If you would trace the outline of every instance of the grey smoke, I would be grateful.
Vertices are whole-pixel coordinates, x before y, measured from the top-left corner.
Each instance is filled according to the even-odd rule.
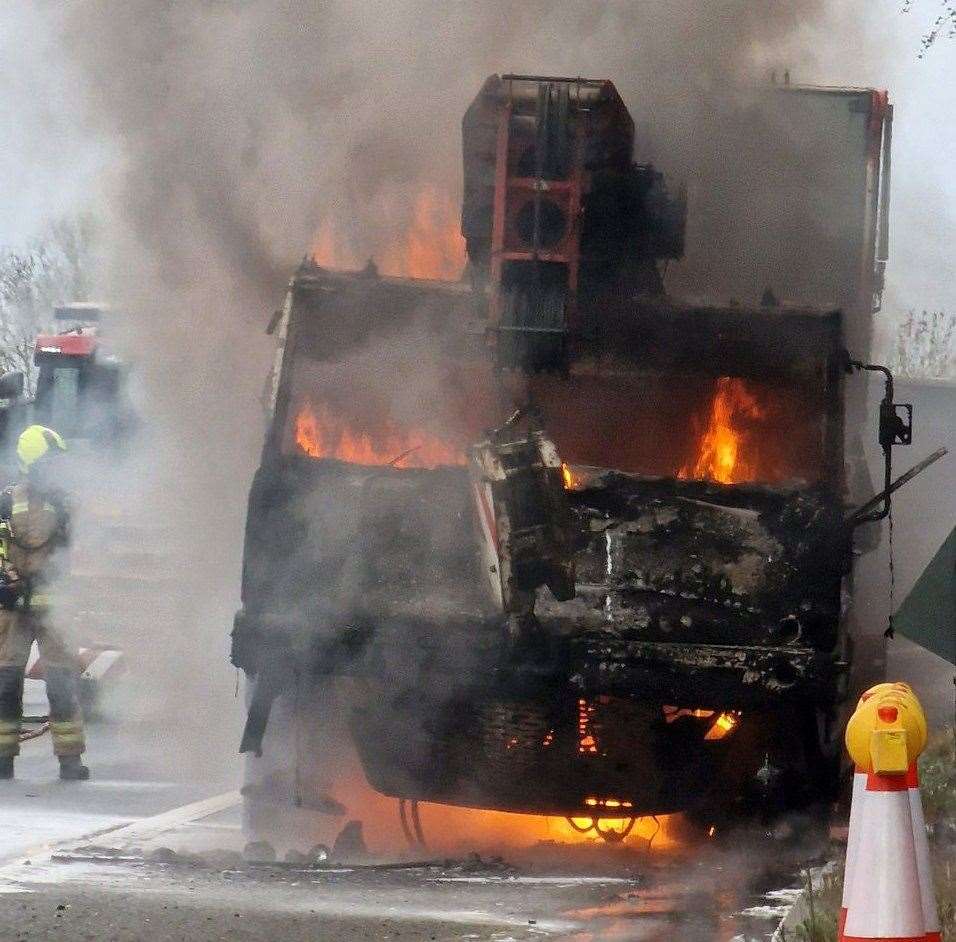
[[[282,285],[326,218],[332,218],[364,256],[375,255],[407,227],[412,202],[426,183],[457,197],[460,184],[460,117],[485,77],[494,70],[603,75],[616,79],[638,122],[654,130],[655,160],[679,177],[702,176],[721,164],[726,121],[751,98],[746,90],[778,55],[794,56],[823,13],[822,0],[783,4],[745,0],[712,4],[689,2],[501,2],[436,4],[419,2],[310,3],[274,0],[111,3],[87,0],[64,7],[58,22],[63,55],[77,76],[78,98],[90,134],[109,141],[117,156],[104,182],[105,230],[111,238],[107,284],[116,303],[131,312],[128,346],[137,353],[153,404],[166,412],[174,449],[185,422],[194,430],[180,461],[193,465],[199,494],[208,486],[241,506],[243,484],[262,429],[256,405],[268,363],[268,344],[259,331],[281,296]]]
[[[815,48],[828,13],[825,1],[726,0],[704,3],[686,0],[430,3],[420,1],[178,0],[79,1],[46,10],[44,21],[55,37],[53,62],[70,78],[63,91],[77,137],[60,147],[108,155],[94,194],[108,242],[103,282],[111,301],[129,318],[120,338],[133,360],[146,414],[135,483],[140,503],[165,525],[179,570],[174,592],[182,616],[143,640],[154,674],[147,711],[172,731],[164,745],[215,761],[214,743],[234,751],[242,706],[227,701],[233,681],[226,659],[228,626],[237,601],[245,499],[265,431],[259,401],[273,348],[262,330],[281,297],[284,284],[323,223],[331,218],[361,258],[377,255],[407,228],[414,200],[426,184],[456,201],[461,187],[460,119],[488,74],[510,70],[614,79],[639,125],[638,156],[653,160],[704,205],[713,180],[753,183],[748,164],[761,156],[760,140],[743,137],[758,128],[773,137],[779,129],[755,99],[752,88],[789,65],[800,78],[826,79]],[[722,297],[735,288],[723,270],[728,224],[691,218],[691,257],[669,273],[671,286],[701,294],[714,282]],[[375,371],[374,345],[345,368],[328,367],[336,382],[387,398],[389,380]],[[409,412],[440,394],[440,371],[429,366],[404,379],[392,401],[395,411]],[[759,293],[761,272],[746,277],[749,299]],[[727,159],[731,143],[743,157],[739,167]]]
[[[746,89],[782,57],[793,63],[823,11],[823,0],[781,4],[772,0],[601,2],[422,2],[418,0],[373,0],[318,3],[301,0],[182,0],[178,2],[81,0],[46,13],[71,89],[68,101],[88,139],[110,156],[96,194],[107,240],[103,282],[111,300],[128,318],[120,340],[136,364],[145,419],[137,480],[140,502],[172,529],[171,550],[179,560],[182,619],[152,638],[155,716],[175,728],[166,711],[175,700],[181,735],[211,757],[209,736],[237,742],[221,708],[232,681],[226,662],[226,632],[237,601],[245,499],[265,430],[259,403],[272,346],[262,332],[289,276],[323,223],[331,219],[362,258],[378,254],[407,228],[414,199],[425,184],[457,201],[460,188],[460,119],[488,73],[513,71],[610,77],[617,83],[640,125],[653,131],[653,159],[683,179],[721,165],[722,116],[732,116],[751,99]],[[424,369],[403,396],[427,400],[437,394],[436,370]],[[352,385],[385,394],[379,374],[351,371]]]
[[[121,156],[111,196],[130,243],[120,255],[145,253],[157,282],[188,295],[198,282],[221,276],[249,319],[258,322],[326,215],[348,229],[359,249],[371,255],[407,225],[409,203],[426,181],[457,195],[460,171],[458,126],[462,112],[488,73],[506,70],[613,77],[640,121],[659,124],[656,150],[683,175],[699,164],[695,147],[714,137],[713,113],[724,114],[745,82],[766,78],[775,56],[790,55],[796,37],[812,29],[823,8],[822,0],[782,4],[770,2],[540,2],[433,3],[375,0],[360,3],[252,2],[106,3],[92,0],[71,5],[63,21],[63,42],[88,85],[92,127],[118,142]]]

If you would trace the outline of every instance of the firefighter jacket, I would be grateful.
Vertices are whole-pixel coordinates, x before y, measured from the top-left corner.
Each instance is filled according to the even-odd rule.
[[[69,544],[69,512],[64,494],[52,489],[40,489],[27,482],[12,485],[0,492],[0,595],[0,605],[11,607],[21,598],[25,607],[43,607],[48,604],[46,588],[62,571],[62,550]]]

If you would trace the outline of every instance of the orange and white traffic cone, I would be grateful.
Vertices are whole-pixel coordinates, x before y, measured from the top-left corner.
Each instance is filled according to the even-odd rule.
[[[925,942],[924,916],[918,864],[906,775],[882,775],[868,773],[859,821],[859,838],[846,900],[847,913],[842,938],[846,942],[872,942],[879,940],[898,942]]]
[[[867,772],[856,766],[854,773],[848,830],[846,858],[844,874],[843,892],[838,927],[838,938],[842,940],[846,921],[849,892],[858,851],[860,828],[860,822],[867,779]]]
[[[838,925],[838,939],[843,940],[849,894],[858,849],[861,815],[867,779],[867,770],[857,764],[854,770],[844,874],[843,893]],[[882,683],[870,688],[860,696],[857,706],[857,711],[874,696],[891,693],[912,698],[914,705],[918,706],[911,687],[904,683]]]
[[[941,929],[939,921],[929,848],[919,786],[917,765],[913,763],[910,768],[907,777],[907,781],[920,887],[926,942],[941,942]]]
[[[852,847],[849,839],[840,942],[929,942],[924,904],[924,883],[928,886],[929,872],[928,847],[924,866],[920,862],[911,787],[916,758],[926,745],[926,717],[911,690],[900,685],[882,685],[864,694],[848,724],[845,743],[857,769],[866,773],[862,795],[856,787],[851,811]],[[920,817],[921,803],[916,794]]]

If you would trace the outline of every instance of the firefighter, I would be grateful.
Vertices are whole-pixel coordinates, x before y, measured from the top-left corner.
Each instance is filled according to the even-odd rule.
[[[51,628],[48,592],[69,537],[69,516],[64,494],[56,487],[59,465],[67,448],[61,436],[49,428],[32,424],[19,437],[16,451],[23,478],[0,493],[0,696],[0,778],[13,778],[14,758],[18,754],[23,701],[24,672],[34,639],[44,660],[53,747],[60,764],[61,780],[88,780],[90,772],[80,759],[86,747],[78,698],[78,669],[75,655]]]

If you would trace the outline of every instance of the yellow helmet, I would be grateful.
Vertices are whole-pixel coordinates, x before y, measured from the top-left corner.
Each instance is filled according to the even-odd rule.
[[[22,472],[26,473],[42,458],[50,452],[65,452],[67,448],[65,441],[56,431],[41,425],[36,424],[28,427],[20,435],[17,445],[17,455]]]

